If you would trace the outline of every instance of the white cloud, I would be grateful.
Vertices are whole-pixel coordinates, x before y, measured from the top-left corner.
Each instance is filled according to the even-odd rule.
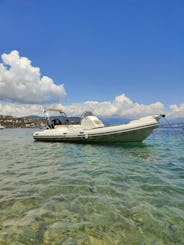
[[[46,76],[41,76],[40,69],[31,65],[31,61],[25,57],[20,57],[18,51],[15,50],[8,54],[4,54],[1,56],[3,63],[0,63],[0,100],[13,102],[35,104],[40,104],[52,102],[58,102],[62,100],[66,95],[63,83],[62,85],[56,85],[52,79]]]
[[[169,111],[165,111],[163,103],[157,102],[147,105],[134,102],[130,99],[124,94],[115,97],[113,101],[105,101],[101,102],[95,101],[87,101],[83,103],[74,103],[70,105],[65,105],[57,103],[52,103],[47,106],[57,108],[61,108],[70,116],[81,116],[84,111],[91,110],[95,115],[103,117],[119,117],[132,119],[141,117],[151,115],[162,113],[166,114],[168,119],[180,118],[184,118],[184,104],[178,105],[171,105]],[[2,102],[4,103],[0,103],[0,114],[17,116],[36,115],[43,116],[43,105],[35,104],[6,103]]]
[[[133,104],[132,100],[128,98],[125,94],[121,94],[121,95],[115,97],[115,102],[119,103],[120,104],[126,104],[130,105]]]
[[[38,115],[43,116],[43,106],[41,105],[35,104],[26,104],[8,103],[2,104],[0,104],[0,114],[5,115],[9,115],[19,117],[31,115]]]
[[[89,110],[90,110],[95,114],[99,116],[108,117],[117,116],[115,117],[132,118],[136,118],[144,116],[157,114],[160,113],[164,113],[164,106],[162,103],[158,102],[148,105],[141,104],[134,102],[130,99],[124,94],[115,97],[114,100],[110,101],[99,102],[97,101],[87,101],[83,103],[78,103],[63,107],[68,114],[77,115],[81,115],[84,111]]]
[[[165,111],[164,106],[161,102],[156,102],[148,105],[135,102],[128,97],[123,93],[117,96],[111,101],[88,101],[81,103],[74,103],[70,105],[65,105],[59,104],[66,95],[64,85],[56,85],[52,79],[46,76],[41,76],[40,69],[31,65],[31,61],[25,57],[20,57],[18,51],[15,50],[10,53],[1,55],[2,63],[0,63],[0,114],[17,116],[36,115],[43,115],[43,105],[51,107],[60,107],[64,109],[68,115],[80,115],[85,111],[90,110],[98,116],[107,117],[140,118],[139,117],[161,113],[165,113],[170,118],[184,118],[184,104],[176,105],[177,104],[171,105],[169,111]]]
[[[134,118],[138,118],[143,116],[152,115],[160,113],[164,113],[164,106],[162,103],[158,102],[148,105],[141,104],[134,102],[130,99],[124,94],[117,96],[111,101],[105,101],[101,102],[95,101],[87,101],[83,103],[74,103],[70,105],[54,104],[49,104],[49,107],[54,107],[61,108],[69,115],[78,116],[82,115],[83,112],[88,110],[92,111],[95,115],[105,117],[113,117]],[[19,116],[32,115],[43,115],[43,106],[39,105],[35,105],[11,103],[4,104],[0,104],[0,114]]]
[[[184,118],[184,102],[183,104],[177,105],[176,104],[170,105],[170,108],[171,110],[168,114],[169,117],[172,118]]]

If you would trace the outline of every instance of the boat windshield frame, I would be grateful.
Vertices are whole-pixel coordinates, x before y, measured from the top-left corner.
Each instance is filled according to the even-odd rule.
[[[43,109],[45,121],[46,123],[46,127],[52,129],[56,128],[53,126],[56,125],[63,124],[62,121],[63,120],[59,118],[55,119],[53,118],[55,117],[50,116],[47,112],[51,111],[54,112],[59,112],[60,116],[59,114],[59,117],[66,118],[65,120],[65,124],[69,124],[69,122],[68,118],[66,114],[62,109],[52,108],[45,108]],[[55,124],[55,120],[61,121],[60,122],[59,124]]]

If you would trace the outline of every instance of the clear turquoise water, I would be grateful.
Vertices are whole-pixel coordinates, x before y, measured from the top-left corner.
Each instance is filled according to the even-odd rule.
[[[143,144],[101,145],[85,145],[79,144],[34,142],[32,138],[33,129],[6,129],[0,131],[0,244],[22,245],[59,244],[78,245],[99,244],[108,245],[115,244],[119,245],[126,244],[156,244],[184,244],[184,130],[180,129],[173,130],[167,129],[157,129]]]

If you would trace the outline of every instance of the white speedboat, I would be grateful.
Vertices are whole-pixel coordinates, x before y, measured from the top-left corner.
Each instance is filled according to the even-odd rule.
[[[140,142],[146,139],[150,135],[153,130],[159,126],[159,120],[166,115],[161,114],[150,116],[144,117],[137,120],[133,120],[126,124],[117,125],[113,126],[106,126],[95,116],[90,112],[84,113],[82,118],[79,124],[75,124],[71,123],[69,119],[67,119],[66,114],[61,110],[49,108],[44,110],[46,116],[48,111],[56,111],[60,113],[63,120],[58,117],[54,119],[47,116],[45,117],[46,121],[46,129],[41,131],[34,132],[33,137],[35,140],[42,141],[56,141],[69,142],[92,143],[104,143],[127,142]]]
[[[0,130],[6,128],[0,124]]]

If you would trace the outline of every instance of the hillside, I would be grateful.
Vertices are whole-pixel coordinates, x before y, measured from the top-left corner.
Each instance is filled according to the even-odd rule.
[[[29,128],[42,127],[44,123],[44,119],[42,118],[37,117],[33,118],[21,117],[15,117],[7,115],[0,115],[0,124],[6,128]]]

